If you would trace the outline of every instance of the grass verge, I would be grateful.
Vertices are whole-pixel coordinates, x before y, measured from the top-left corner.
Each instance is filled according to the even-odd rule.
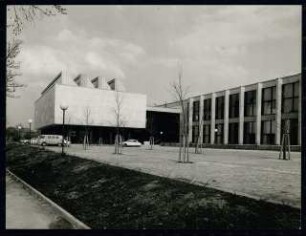
[[[118,167],[111,166],[71,156],[63,157],[58,153],[27,146],[18,146],[8,146],[6,150],[7,166],[11,171],[79,219],[92,228],[106,229],[159,229],[163,228],[172,229],[297,229],[300,224],[300,211],[287,206],[278,205],[246,198],[216,190],[139,172]]]

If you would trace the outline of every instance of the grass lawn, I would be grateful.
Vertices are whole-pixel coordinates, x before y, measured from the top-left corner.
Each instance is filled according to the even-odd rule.
[[[103,164],[92,161],[70,156],[63,157],[58,153],[27,146],[7,145],[6,157],[7,168],[92,228],[103,229],[151,229],[170,228],[179,229],[291,229],[297,229],[300,224],[300,211],[289,207],[258,201],[208,188],[189,184],[178,181],[142,173],[135,171]]]

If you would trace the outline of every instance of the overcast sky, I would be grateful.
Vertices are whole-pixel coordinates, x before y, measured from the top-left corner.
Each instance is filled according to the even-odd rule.
[[[171,94],[170,83],[177,79],[179,65],[182,65],[184,83],[190,87],[189,95],[211,92],[237,86],[248,84],[301,72],[301,6],[87,6],[66,6],[68,14],[39,20],[34,24],[28,24],[20,36],[23,41],[22,50],[18,58],[21,63],[21,77],[17,80],[28,85],[17,93],[21,98],[7,99],[7,127],[22,123],[27,126],[27,120],[34,117],[34,101],[39,98],[41,92],[56,75],[62,70],[67,72],[68,76],[73,76],[78,73],[84,73],[90,76],[101,75],[107,79],[118,78],[122,80],[128,92],[142,93],[147,95],[149,105],[173,101],[175,97]]]

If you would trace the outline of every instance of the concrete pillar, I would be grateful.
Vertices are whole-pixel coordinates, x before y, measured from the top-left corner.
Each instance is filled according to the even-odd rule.
[[[227,90],[225,91],[224,108],[224,139],[223,143],[226,144],[228,144],[228,135],[229,119],[229,90]]]
[[[200,98],[199,114],[199,134],[202,134],[200,137],[200,140],[199,140],[202,145],[203,142],[203,115],[204,117],[203,113],[204,97],[205,96],[201,95]]]
[[[211,134],[210,132],[211,136],[211,144],[214,144],[215,136],[215,108],[216,98],[216,94],[214,93],[212,93],[211,100]]]
[[[302,124],[301,126],[302,118],[302,83],[301,78],[300,76],[299,85],[299,99],[298,116],[298,145],[301,145],[301,138]]]
[[[188,142],[192,142],[192,127],[193,119],[192,121],[193,115],[193,103],[194,99],[193,98],[189,98],[189,105],[188,103],[189,109],[188,125]]]
[[[276,126],[275,133],[276,131],[275,138],[275,144],[278,145],[280,144],[281,134],[281,112],[282,94],[282,82],[281,78],[279,78],[277,79],[276,90],[276,109],[275,122]]]
[[[259,145],[261,144],[261,110],[262,92],[262,83],[258,83],[257,85],[256,98],[256,144]]]
[[[245,91],[245,87],[241,86],[240,88],[239,107],[239,140],[239,144],[242,145],[244,141],[243,139],[244,135],[244,99]]]

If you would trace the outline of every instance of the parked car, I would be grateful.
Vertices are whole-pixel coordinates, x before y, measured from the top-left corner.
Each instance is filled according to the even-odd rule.
[[[40,135],[38,139],[38,144],[42,146],[53,145],[55,145],[62,146],[63,136],[61,135]],[[70,146],[70,142],[68,140],[64,139],[64,144],[67,148],[68,147]]]
[[[21,138],[20,143],[25,144],[29,144],[30,142],[30,140],[28,139],[22,139]]]
[[[140,147],[142,145],[138,140],[134,139],[129,139],[122,143],[124,145],[122,146],[129,147],[127,146],[132,147]]]

